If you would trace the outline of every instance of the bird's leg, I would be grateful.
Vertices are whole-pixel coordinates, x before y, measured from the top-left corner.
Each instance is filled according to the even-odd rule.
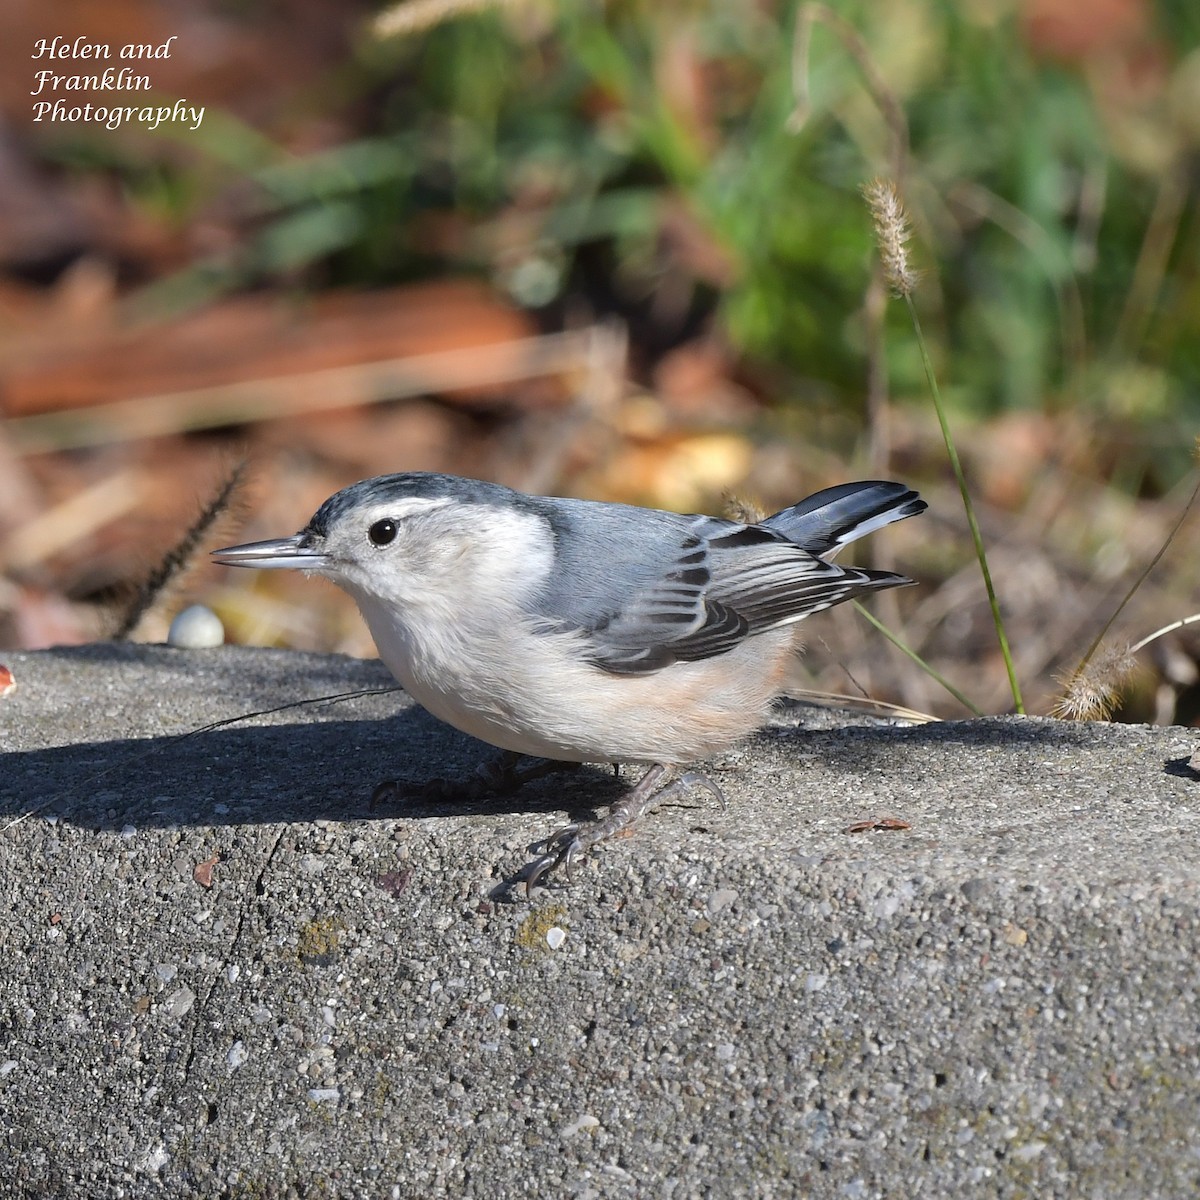
[[[416,785],[394,780],[381,782],[374,790],[370,802],[372,808],[386,802],[412,798],[440,802],[468,801],[513,793],[529,782],[555,772],[579,769],[580,763],[546,759],[534,759],[525,767],[518,766],[523,756],[514,751],[503,751],[499,756],[480,765],[472,776],[462,780],[449,780],[437,778]]]
[[[653,765],[629,793],[613,805],[605,818],[583,825],[570,825],[559,830],[544,841],[545,853],[530,865],[526,879],[527,893],[546,875],[561,866],[565,867],[569,875],[573,861],[599,843],[632,826],[651,808],[685,794],[693,787],[701,787],[711,792],[725,807],[725,798],[719,786],[706,776],[697,772],[688,772],[664,785],[669,768],[662,764]]]
[[[479,766],[477,776],[482,777],[489,795],[506,795],[518,790],[527,783],[554,773],[578,770],[583,765],[578,762],[535,758],[523,767],[517,766],[523,756],[515,752],[504,751],[500,756]]]

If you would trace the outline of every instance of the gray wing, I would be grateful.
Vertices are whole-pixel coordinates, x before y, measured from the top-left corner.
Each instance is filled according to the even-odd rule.
[[[727,652],[747,638],[837,604],[863,592],[910,583],[909,579],[889,573],[840,567],[823,561],[773,530],[708,517],[655,513],[649,522],[647,510],[595,513],[585,509],[572,515],[583,518],[583,527],[573,520],[569,536],[561,537],[559,584],[540,606],[540,614],[558,627],[574,628],[585,635],[589,659],[607,671],[624,674],[650,673],[678,661],[697,661]]]

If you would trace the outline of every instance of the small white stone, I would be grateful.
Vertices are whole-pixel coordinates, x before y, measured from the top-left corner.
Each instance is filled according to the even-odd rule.
[[[167,997],[165,1004],[167,1011],[174,1017],[182,1017],[189,1012],[195,1001],[196,995],[190,988],[184,985]]]
[[[340,1098],[340,1093],[338,1088],[333,1087],[329,1088],[313,1088],[308,1091],[308,1096],[311,1101],[315,1103],[336,1103]]]
[[[230,1068],[235,1070],[244,1064],[248,1059],[249,1053],[242,1041],[238,1039],[233,1045],[229,1051],[227,1057],[227,1061]]]
[[[562,1138],[570,1138],[583,1131],[591,1131],[600,1126],[600,1120],[592,1114],[584,1114],[562,1129],[561,1134]]]
[[[142,1170],[151,1174],[157,1174],[170,1162],[170,1154],[162,1143],[157,1143],[143,1155],[139,1164]]]
[[[1041,1140],[1032,1140],[1018,1147],[1011,1151],[1012,1157],[1021,1162],[1029,1162],[1039,1157],[1047,1147],[1048,1143]]]
[[[202,605],[192,605],[177,614],[170,626],[167,640],[169,645],[187,649],[203,649],[224,645],[225,631],[220,618],[210,609]]]
[[[566,932],[558,926],[554,926],[549,929],[546,934],[546,940],[549,946],[553,950],[557,950],[562,946],[566,939]]]

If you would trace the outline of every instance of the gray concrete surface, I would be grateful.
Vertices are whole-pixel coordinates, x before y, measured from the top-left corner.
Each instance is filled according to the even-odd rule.
[[[39,1197],[812,1196],[1184,1197],[1200,1193],[1200,778],[1185,764],[1200,743],[1197,731],[1007,719],[902,728],[793,707],[723,767],[726,812],[706,800],[661,811],[531,901],[509,887],[538,836],[609,801],[623,785],[599,770],[543,780],[518,796],[457,809],[418,801],[372,813],[366,800],[381,777],[466,773],[482,751],[390,693],[291,709],[186,737],[188,730],[254,709],[389,682],[377,664],[266,651],[96,646],[6,657],[19,688],[0,700],[0,964],[0,1196]],[[847,833],[855,821],[887,814],[911,829]]]

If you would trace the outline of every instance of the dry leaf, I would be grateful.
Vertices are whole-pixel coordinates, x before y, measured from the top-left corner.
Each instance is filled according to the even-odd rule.
[[[213,870],[220,860],[220,851],[214,851],[210,858],[203,861],[194,867],[193,878],[198,884],[205,888],[211,888],[213,883]]]
[[[856,822],[846,828],[844,832],[851,834],[872,831],[902,831],[911,829],[911,824],[898,818],[883,816],[876,816]]]

